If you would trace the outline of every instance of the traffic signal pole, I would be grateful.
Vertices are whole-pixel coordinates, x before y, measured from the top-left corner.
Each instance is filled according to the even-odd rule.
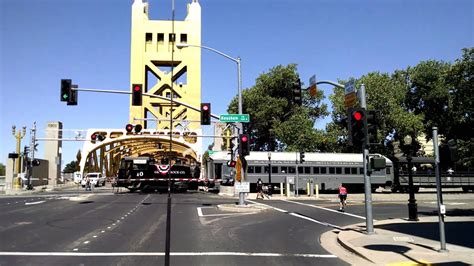
[[[373,224],[372,207],[371,188],[371,184],[370,177],[367,172],[368,170],[367,163],[369,159],[368,141],[368,137],[367,135],[366,140],[363,144],[362,142],[363,158],[364,180],[365,199],[366,221],[366,228],[367,234],[374,234]],[[366,85],[362,84],[358,92],[359,95],[360,107],[364,109],[367,109],[365,93],[365,86]]]

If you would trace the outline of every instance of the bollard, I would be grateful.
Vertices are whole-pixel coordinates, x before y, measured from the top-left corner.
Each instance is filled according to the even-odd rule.
[[[306,188],[307,194],[307,196],[310,196],[311,194],[309,181],[307,184],[307,190]]]
[[[284,189],[282,181],[280,184],[280,195],[283,196],[284,194]]]
[[[315,188],[316,186],[316,198],[319,198],[319,184],[316,184]]]

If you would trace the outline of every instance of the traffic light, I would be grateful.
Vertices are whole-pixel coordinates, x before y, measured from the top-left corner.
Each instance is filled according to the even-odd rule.
[[[349,137],[349,142],[352,146],[357,147],[361,147],[365,148],[367,141],[367,120],[366,111],[364,108],[360,108],[356,109],[350,108],[348,111],[348,115]]]
[[[305,152],[300,152],[300,163],[302,163],[306,160],[304,159],[305,157]]]
[[[134,128],[135,127],[131,124],[127,124],[125,128],[127,132],[127,133],[131,133]]]
[[[79,91],[70,89],[69,92],[69,96],[67,100],[67,105],[73,105],[73,106],[77,105],[78,92]],[[70,87],[74,88],[78,88],[78,85],[73,85]]]
[[[379,125],[379,111],[377,110],[370,110],[368,111],[367,112],[367,139],[368,145],[378,143],[377,132]]]
[[[140,133],[142,129],[143,128],[141,124],[136,124],[138,125],[135,125],[134,129],[135,133]]]
[[[132,87],[132,106],[141,106],[142,104],[142,84],[133,84]]]
[[[239,137],[239,155],[242,156],[246,156],[250,154],[250,149],[249,138],[248,134],[240,134]]]
[[[454,139],[449,139],[447,143],[448,145],[450,158],[451,162],[456,162],[458,160],[457,149],[457,141]]]
[[[24,146],[24,156],[28,156],[28,155],[30,151],[30,147],[28,146]]]
[[[301,106],[302,104],[302,95],[301,82],[299,78],[297,81],[295,81],[292,87],[293,104]]]
[[[69,101],[70,96],[71,92],[72,80],[70,79],[61,79],[60,96],[60,101]]]
[[[211,123],[211,104],[209,103],[201,103],[201,125],[210,125]]]

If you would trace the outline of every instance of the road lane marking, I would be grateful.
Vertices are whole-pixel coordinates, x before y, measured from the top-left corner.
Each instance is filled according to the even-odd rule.
[[[338,229],[342,230],[342,228],[336,225],[331,224],[326,222],[320,221],[317,220],[307,216],[305,216],[301,214],[288,211],[278,208],[265,204],[256,202],[249,200],[245,200],[252,203],[261,205],[266,206],[273,209],[283,213],[285,213],[293,216],[296,217],[310,221],[321,225],[328,226]]]
[[[284,199],[279,199],[282,201],[297,204],[305,206],[307,206],[324,210],[340,214],[351,216],[356,218],[363,219],[365,220],[366,218],[362,216],[357,215],[345,212],[341,212],[336,210],[331,209],[318,206],[304,203],[293,201],[288,200]],[[376,221],[375,218],[374,221]]]
[[[165,252],[112,252],[108,253],[102,252],[0,252],[0,256],[54,256],[97,257],[120,256],[165,256]],[[337,256],[330,254],[307,254],[297,253],[293,254],[289,253],[265,253],[243,252],[170,252],[170,256],[243,256],[266,257],[294,257],[317,258],[337,258]]]
[[[33,205],[40,204],[45,202],[47,201],[42,200],[44,201],[30,202],[25,202],[25,205]]]

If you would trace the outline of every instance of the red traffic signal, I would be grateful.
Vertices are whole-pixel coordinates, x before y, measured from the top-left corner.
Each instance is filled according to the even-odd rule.
[[[354,111],[352,115],[353,118],[357,121],[358,121],[362,120],[363,116],[363,114],[359,111]]]
[[[132,87],[132,106],[141,106],[142,104],[142,84],[133,84]]]
[[[247,134],[240,134],[239,137],[239,152],[240,156],[246,156],[250,154],[250,150],[249,137]]]
[[[209,103],[201,103],[201,125],[210,125],[211,123],[211,104]]]
[[[93,141],[97,140],[97,134],[95,133],[91,135],[91,140]]]
[[[232,161],[228,161],[227,164],[229,167],[235,168],[236,164],[236,161],[230,160]]]
[[[128,133],[131,133],[134,128],[135,127],[131,124],[127,124],[125,128]]]

